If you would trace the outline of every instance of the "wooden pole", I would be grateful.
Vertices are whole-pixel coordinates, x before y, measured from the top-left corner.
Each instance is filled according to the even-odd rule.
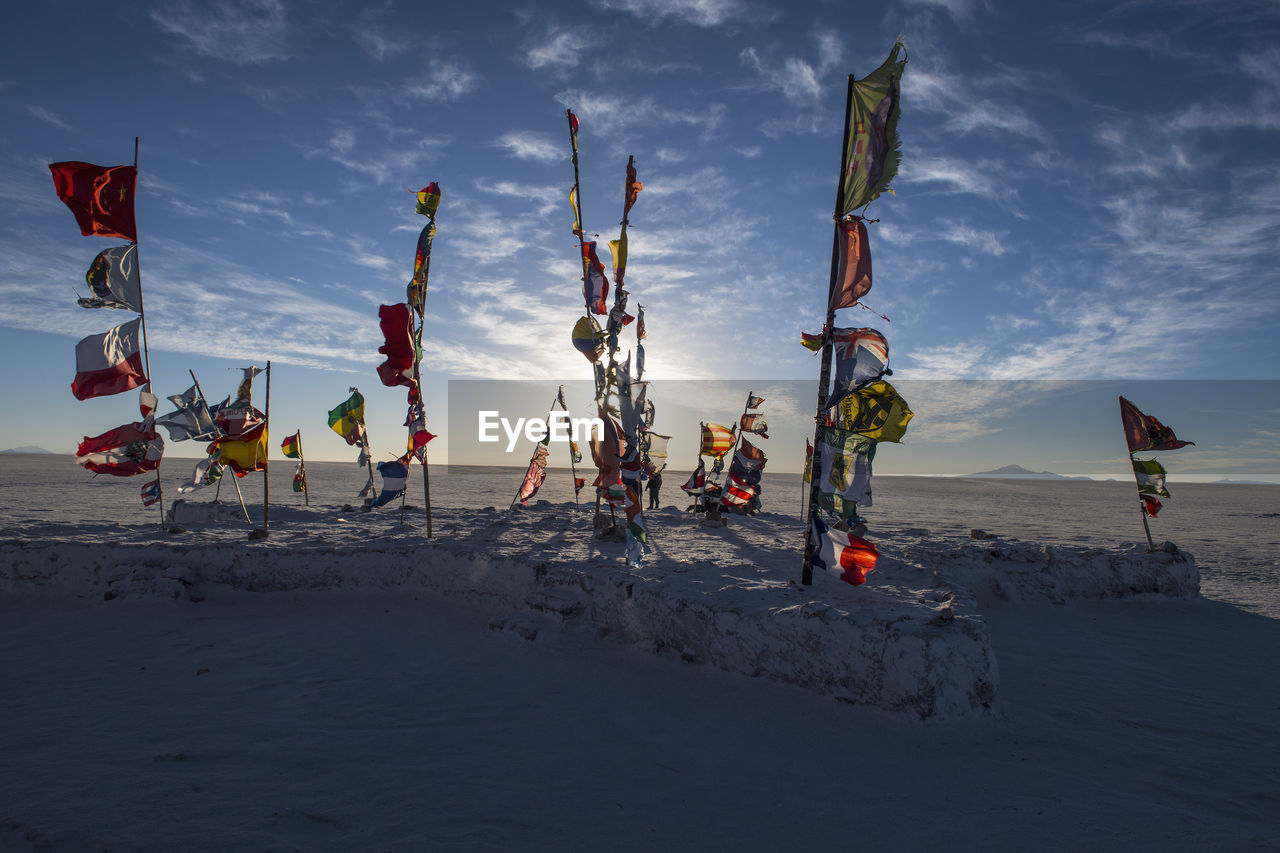
[[[576,473],[576,463],[574,457],[574,448],[575,444],[572,435],[572,425],[570,422],[570,432],[569,455],[571,466],[571,477],[574,490],[575,505],[580,507]],[[568,412],[567,405],[563,404],[562,400],[563,396],[563,385],[560,385],[557,400],[561,402],[562,408],[568,417]]]
[[[813,555],[810,532],[813,518],[818,511],[823,430],[825,425],[832,352],[832,332],[835,316],[832,297],[837,283],[839,256],[839,223],[843,180],[837,181],[832,248],[826,317],[822,331],[823,342],[820,373],[816,405],[809,505],[805,516],[802,573],[802,584],[807,586],[813,583],[812,559]],[[854,75],[848,75],[847,92],[841,160],[841,173],[846,160],[845,153],[849,148],[851,108],[854,90]]]
[[[1136,470],[1134,472],[1135,484],[1139,489],[1138,502],[1140,513],[1149,547],[1148,553],[1156,551],[1151,533],[1148,520],[1144,501],[1141,492]],[[1129,456],[1132,470],[1134,460],[1131,452]]]
[[[269,530],[269,458],[265,458],[263,462],[264,492],[264,515],[263,536],[265,537]],[[268,437],[267,446],[267,452],[269,457],[270,411],[271,363],[268,359],[266,367],[266,386],[264,415],[266,423],[264,429]]]
[[[144,388],[148,393],[153,393],[151,381],[145,319],[145,315],[139,266],[139,288],[138,292],[140,324],[146,381]],[[157,486],[160,521],[162,531],[166,529],[164,513],[164,507],[163,492],[161,487],[160,464],[156,465],[155,474]],[[135,148],[133,165],[135,169],[135,182],[138,163],[139,138],[135,136]],[[138,253],[136,235],[135,231],[134,252],[134,265],[138,266]]]

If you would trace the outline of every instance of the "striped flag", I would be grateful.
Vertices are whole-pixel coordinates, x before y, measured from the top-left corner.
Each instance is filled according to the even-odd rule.
[[[97,474],[108,474],[116,476],[130,476],[154,470],[160,465],[165,443],[152,424],[141,422],[123,425],[95,437],[85,437],[78,447],[76,453],[76,463]]]
[[[874,569],[879,555],[876,546],[867,540],[851,533],[830,528],[814,513],[810,530],[810,546],[812,550],[812,564],[817,568],[826,570],[836,575],[842,580],[853,585],[864,584],[866,574]]]
[[[371,506],[376,507],[382,506],[401,496],[406,489],[408,477],[408,465],[404,462],[397,460],[390,462],[379,462],[377,468],[383,482],[383,487],[376,499],[372,501]]]
[[[710,423],[702,423],[701,428],[701,445],[699,454],[716,458],[722,457],[733,445],[734,435],[732,430],[721,425]]]
[[[300,458],[301,453],[300,444],[300,431],[285,438],[282,443],[281,447],[283,455],[288,458]]]
[[[726,506],[745,506],[755,495],[755,486],[735,475],[730,473],[726,480],[721,499],[722,504]]]
[[[595,241],[584,241],[581,248],[583,257],[584,271],[584,299],[588,310],[592,313],[600,315],[607,315],[609,311],[606,300],[608,289],[608,283],[603,265],[597,255]]]
[[[1148,495],[1169,498],[1170,495],[1165,486],[1166,469],[1156,460],[1131,460],[1140,495]]]
[[[117,326],[105,333],[84,338],[76,346],[76,375],[71,385],[73,395],[79,400],[117,394],[146,384],[147,380],[139,340],[141,317]]]
[[[140,490],[142,503],[145,506],[150,506],[156,504],[161,498],[161,488],[159,480],[153,480],[143,485]]]

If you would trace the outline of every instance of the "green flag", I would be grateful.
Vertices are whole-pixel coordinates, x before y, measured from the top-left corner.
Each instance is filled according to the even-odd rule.
[[[899,86],[906,61],[905,55],[898,59],[903,46],[900,42],[895,44],[885,62],[867,77],[856,81],[850,78],[851,91],[848,134],[843,160],[840,219],[876,199],[896,175],[900,160],[899,142],[896,131],[899,114]]]
[[[843,428],[877,441],[899,442],[914,415],[905,401],[887,381],[877,380],[855,389],[839,402]]]
[[[354,390],[348,400],[328,412],[328,423],[331,429],[343,437],[349,444],[353,445],[359,442],[360,432],[364,419],[364,398],[359,392]]]
[[[1167,498],[1171,496],[1165,487],[1166,470],[1156,459],[1146,461],[1140,460],[1132,460],[1135,476],[1138,486],[1138,490],[1141,495],[1151,495]]]

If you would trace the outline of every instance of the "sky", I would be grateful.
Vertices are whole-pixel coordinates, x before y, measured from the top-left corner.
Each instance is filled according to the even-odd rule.
[[[79,440],[137,418],[134,392],[80,402],[71,397],[75,341],[132,318],[130,313],[77,307],[90,261],[117,240],[82,236],[51,186],[48,163],[76,159],[107,166],[132,162],[137,136],[139,252],[153,384],[162,397],[189,388],[192,370],[212,399],[233,391],[243,365],[272,363],[272,436],[302,429],[308,459],[355,459],[325,418],[357,386],[366,398],[374,455],[388,459],[403,449],[404,390],[380,385],[378,306],[403,301],[422,224],[410,192],[436,180],[443,191],[430,274],[423,369],[433,462],[448,460],[450,383],[518,379],[549,399],[560,385],[590,379],[589,365],[568,341],[583,304],[568,195],[573,182],[565,109],[579,115],[583,225],[604,244],[618,234],[626,157],[634,155],[643,189],[630,215],[627,289],[646,312],[646,373],[663,433],[663,383],[730,381],[699,418],[731,422],[747,389],[782,383],[798,422],[808,418],[819,364],[797,341],[822,325],[847,76],[871,73],[900,38],[908,53],[898,129],[904,158],[892,189],[867,210],[875,281],[861,308],[841,310],[838,325],[878,327],[889,339],[893,381],[1001,380],[991,386],[948,385],[948,405],[915,404],[918,457],[909,442],[877,458],[889,473],[962,473],[1012,463],[1043,470],[1033,448],[1001,458],[977,437],[1017,433],[1017,398],[999,421],[983,396],[958,390],[1046,380],[1128,383],[1237,382],[1214,417],[1203,418],[1204,394],[1125,395],[1198,442],[1178,457],[1204,476],[1280,473],[1277,321],[1280,317],[1280,8],[1271,2],[1014,3],[949,0],[772,3],[749,0],[589,0],[549,3],[332,3],[267,0],[109,4],[52,1],[11,12],[0,42],[0,354],[6,359],[0,449],[30,445],[70,454]],[[1058,473],[1106,476],[1123,456],[1113,394],[1093,407],[1115,421],[1115,436],[1053,459]],[[782,469],[799,467],[802,427],[774,439]],[[669,423],[674,455],[693,457],[686,419]],[[201,445],[169,442],[166,458],[201,455]],[[1042,417],[1065,403],[1029,393]],[[569,402],[575,413],[588,414],[589,391]]]

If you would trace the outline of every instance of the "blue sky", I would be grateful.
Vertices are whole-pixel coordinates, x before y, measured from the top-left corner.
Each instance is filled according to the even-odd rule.
[[[78,402],[70,395],[75,342],[132,316],[77,307],[86,267],[111,240],[83,237],[52,190],[48,162],[129,163],[141,137],[137,223],[153,377],[161,395],[184,391],[190,368],[218,399],[235,388],[234,367],[273,360],[273,435],[302,427],[309,458],[348,459],[352,451],[325,427],[325,413],[357,385],[366,394],[373,447],[384,456],[402,447],[404,391],[379,385],[377,305],[402,301],[420,225],[409,191],[438,180],[443,196],[427,301],[426,396],[430,427],[443,433],[448,379],[521,379],[556,384],[590,377],[568,336],[583,307],[567,195],[573,180],[564,109],[580,116],[584,225],[604,242],[617,235],[624,164],[634,154],[644,189],[631,215],[628,287],[646,309],[648,370],[662,431],[662,380],[729,378],[746,383],[816,378],[817,362],[796,341],[821,326],[846,77],[872,72],[900,36],[910,54],[901,97],[902,164],[894,189],[869,208],[875,286],[864,302],[891,322],[857,309],[842,310],[841,325],[874,325],[888,336],[896,379],[1280,380],[1275,330],[1280,313],[1280,9],[1274,3],[756,2],[749,0],[587,0],[551,3],[335,3],[258,0],[113,4],[53,1],[11,12],[0,40],[0,352],[6,361],[0,447],[35,445],[70,453],[78,440],[135,418],[135,394]],[[1260,413],[1239,449],[1279,473],[1274,383],[1240,407]],[[960,400],[939,416],[970,424],[983,402]],[[1178,428],[1177,399],[1154,414]],[[188,442],[168,445],[170,456],[199,454]]]

